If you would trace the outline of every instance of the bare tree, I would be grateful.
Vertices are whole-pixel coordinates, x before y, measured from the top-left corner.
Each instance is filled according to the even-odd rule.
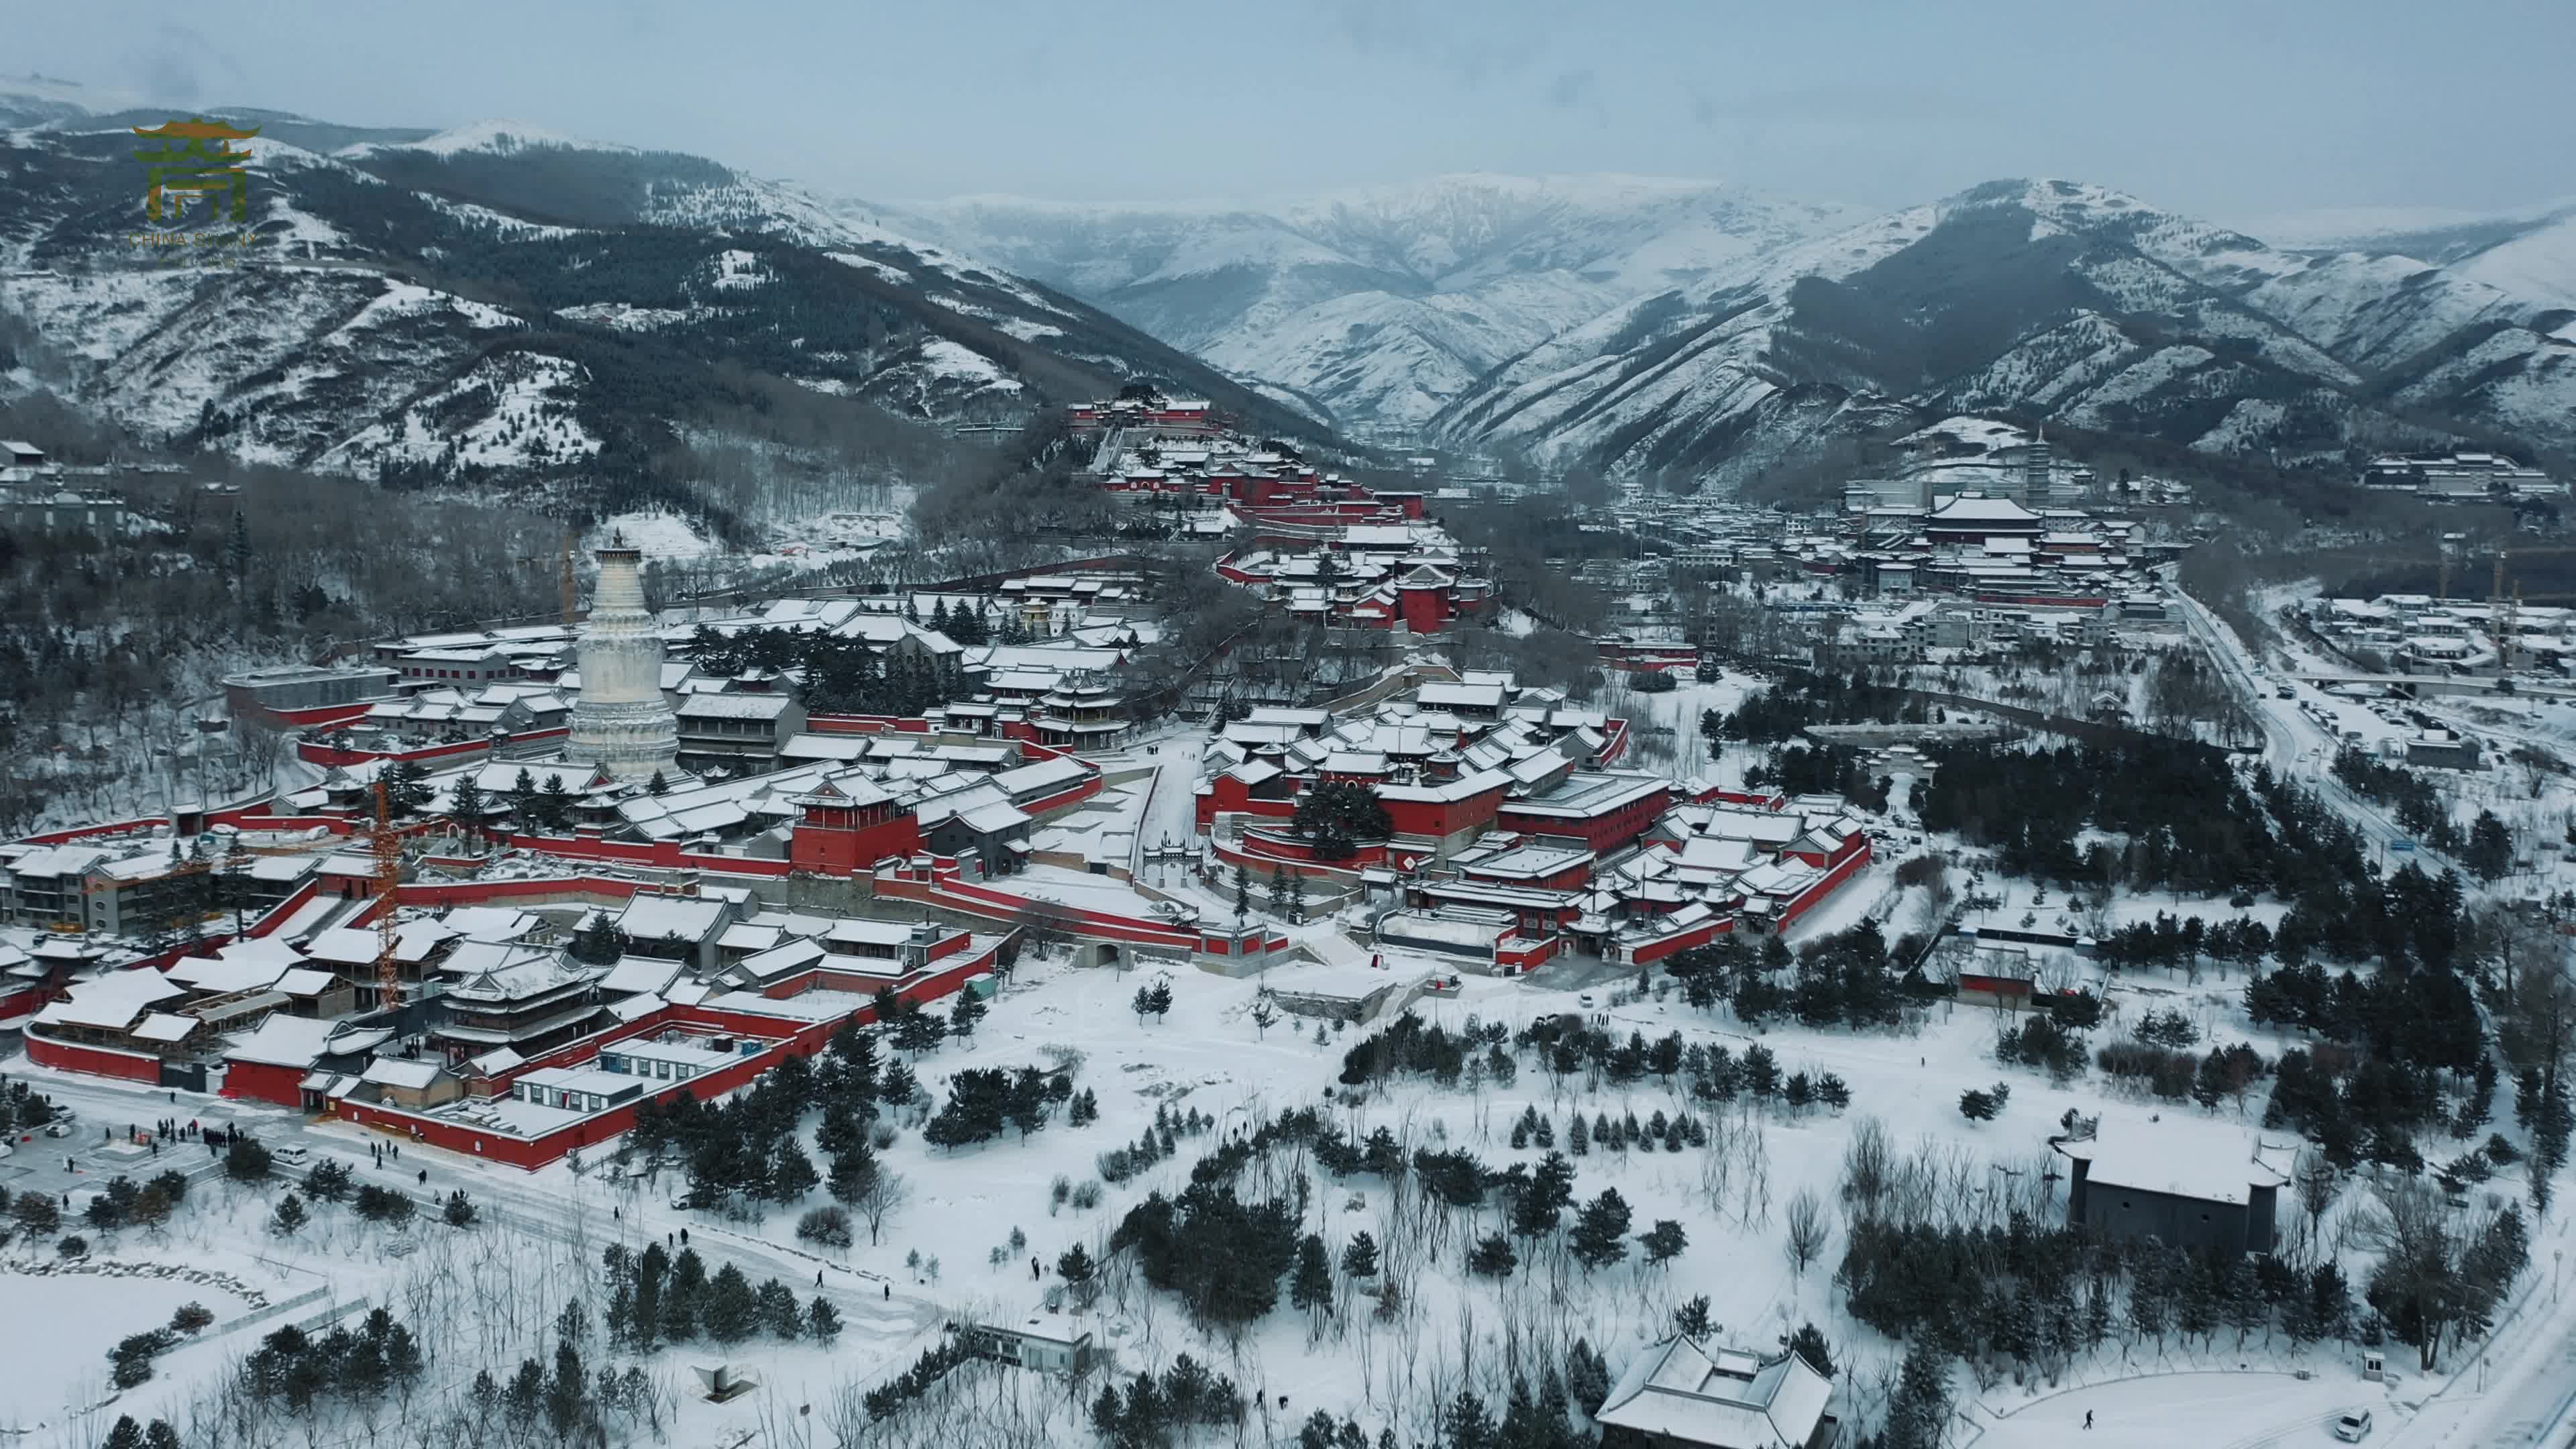
[[[868,1221],[872,1247],[880,1242],[882,1225],[892,1213],[910,1200],[910,1184],[899,1174],[879,1164],[850,1204]]]
[[[1798,1275],[1820,1257],[1831,1235],[1833,1225],[1830,1215],[1817,1195],[1810,1189],[1801,1188],[1786,1203],[1783,1218],[1786,1235],[1786,1250]]]

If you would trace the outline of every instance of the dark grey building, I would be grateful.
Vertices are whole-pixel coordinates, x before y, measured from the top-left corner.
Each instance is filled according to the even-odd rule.
[[[2068,1222],[2126,1240],[2153,1238],[2170,1246],[2213,1247],[2239,1252],[2270,1253],[2276,1241],[2277,1194],[2289,1175],[2266,1160],[2260,1138],[2184,1120],[2106,1125],[2095,1138],[2058,1141],[2054,1147],[2071,1162]]]

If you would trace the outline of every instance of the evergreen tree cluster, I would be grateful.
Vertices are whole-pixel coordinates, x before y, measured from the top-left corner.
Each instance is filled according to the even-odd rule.
[[[241,1386],[255,1400],[279,1402],[298,1414],[309,1413],[318,1402],[358,1405],[379,1403],[389,1391],[406,1389],[419,1380],[425,1366],[422,1350],[411,1331],[383,1308],[375,1308],[355,1330],[343,1325],[315,1337],[289,1325],[267,1335],[241,1366]]]
[[[1133,1249],[1147,1284],[1177,1296],[1201,1328],[1240,1329],[1267,1314],[1277,1302],[1279,1278],[1293,1267],[1298,1247],[1300,1210],[1290,1199],[1275,1196],[1247,1203],[1238,1198],[1233,1183],[1193,1181],[1175,1201],[1157,1192],[1128,1212],[1109,1241],[1112,1253]]]
[[[504,805],[512,826],[523,833],[559,833],[572,827],[578,799],[565,784],[561,772],[551,772],[540,787],[529,769],[522,766],[504,797]]]
[[[1884,810],[1892,783],[1890,777],[1869,775],[1857,751],[1822,745],[1794,745],[1773,752],[1761,763],[1748,765],[1743,775],[1747,790],[1769,788],[1784,794],[1836,793],[1865,810]]]
[[[2276,1331],[2301,1344],[2355,1333],[2349,1286],[2331,1259],[2302,1272],[2282,1258],[2167,1246],[2153,1240],[2113,1241],[2070,1228],[2038,1226],[2017,1212],[2006,1227],[1900,1222],[1864,1215],[1851,1222],[1840,1274],[1850,1312],[1863,1324],[1935,1349],[1943,1357],[2011,1363],[2018,1372],[2061,1373],[2069,1363],[2120,1335],[2134,1345],[2151,1340],[2160,1351],[2176,1332],[2209,1348],[2226,1331],[2240,1349],[2259,1330],[2268,1344]]]
[[[2003,873],[2051,881],[2170,889],[2191,894],[2228,894],[2275,879],[2274,859],[2282,850],[2259,803],[2239,784],[2224,752],[2181,740],[2141,739],[2110,746],[2070,745],[2048,750],[2026,750],[1999,744],[1958,745],[1936,751],[1938,770],[1910,797],[1926,831],[1954,831],[1974,844],[1994,848]],[[2074,841],[2087,828],[2127,838],[2123,854],[2100,842],[2079,853]]]
[[[951,656],[935,658],[916,650],[896,649],[879,656],[864,640],[817,630],[748,629],[728,636],[702,625],[689,642],[690,658],[704,673],[730,677],[757,670],[791,677],[798,700],[811,712],[908,715],[963,697],[968,692],[962,671]]]
[[[1711,743],[1777,743],[1802,738],[1806,726],[1819,723],[1926,722],[1929,715],[1921,701],[1907,690],[1873,683],[1860,671],[1847,675],[1792,670],[1746,699],[1732,712],[1704,711],[1700,729]]]
[[[805,1339],[830,1344],[842,1327],[837,1309],[820,1294],[801,1304],[792,1288],[774,1277],[755,1287],[739,1267],[729,1263],[710,1274],[694,1249],[683,1247],[674,1258],[659,1244],[650,1244],[638,1255],[619,1243],[605,1248],[602,1261],[609,1294],[603,1315],[610,1342],[638,1353],[649,1352],[659,1344],[692,1342],[702,1338],[727,1346],[761,1336],[787,1341]]]
[[[2314,1141],[2328,1162],[2343,1170],[2368,1161],[2409,1173],[2421,1172],[2425,1164],[2413,1140],[2416,1130],[2444,1119],[2446,1113],[2435,1069],[2379,1058],[2357,1058],[2350,1052],[2329,1044],[2311,1050],[2291,1049],[2275,1064],[2273,1089],[2262,1118],[2266,1127],[2296,1129]]]
[[[664,1106],[647,1101],[638,1107],[635,1125],[618,1150],[652,1163],[676,1157],[688,1171],[689,1189],[683,1201],[693,1208],[735,1209],[746,1201],[788,1204],[798,1200],[822,1181],[797,1140],[796,1129],[802,1113],[819,1099],[825,1106],[827,1132],[837,1115],[846,1127],[857,1098],[872,1116],[876,1085],[872,1074],[854,1088],[848,1059],[836,1050],[828,1055],[830,1087],[805,1058],[792,1055],[722,1105],[708,1105],[685,1089]]]
[[[629,1428],[637,1419],[654,1417],[654,1387],[640,1366],[630,1366],[622,1376],[604,1363],[594,1376],[586,1375],[579,1345],[582,1336],[577,1309],[568,1308],[560,1321],[551,1370],[535,1356],[526,1357],[505,1384],[487,1370],[479,1371],[468,1391],[478,1442],[533,1442],[540,1431],[551,1432],[556,1443],[611,1442],[605,1426],[614,1414]]]
[[[1072,1097],[1073,1089],[1069,1074],[1046,1074],[1029,1065],[1013,1073],[993,1068],[966,1069],[950,1076],[946,1102],[922,1129],[925,1140],[936,1146],[954,1148],[992,1139],[1008,1128],[1017,1130],[1022,1140],[1045,1125],[1054,1107]]]
[[[1155,1119],[1133,1144],[1111,1149],[1098,1155],[1095,1165],[1105,1181],[1122,1185],[1154,1163],[1173,1156],[1180,1140],[1204,1134],[1215,1126],[1215,1118],[1202,1114],[1193,1106],[1182,1114],[1170,1113],[1168,1102],[1158,1103]],[[1096,1104],[1087,1111],[1096,1118]]]
[[[1177,1355],[1159,1378],[1141,1372],[1130,1381],[1123,1396],[1115,1383],[1104,1384],[1091,1409],[1091,1426],[1103,1441],[1119,1449],[1153,1449],[1180,1441],[1199,1430],[1241,1425],[1246,1411],[1245,1398],[1231,1378],[1214,1373],[1186,1354]]]
[[[1572,1374],[1563,1379],[1551,1368],[1535,1395],[1525,1376],[1515,1375],[1498,1417],[1472,1389],[1464,1388],[1441,1409],[1441,1449],[1578,1449],[1595,1441],[1576,1425],[1570,1410],[1578,1406],[1570,1395]],[[1313,1442],[1339,1449],[1366,1443],[1350,1433],[1357,1425],[1345,1425],[1345,1432],[1327,1440],[1310,1440],[1301,1433],[1300,1449]],[[1378,1440],[1380,1449],[1389,1449],[1395,1442],[1390,1428]],[[1599,1408],[1600,1398],[1580,1400],[1581,1413]],[[1577,1350],[1590,1352],[1578,1339]]]
[[[1373,790],[1364,785],[1347,782],[1325,782],[1305,791],[1297,800],[1291,823],[1293,833],[1310,841],[1318,859],[1329,861],[1349,859],[1359,844],[1386,840],[1393,834],[1393,822]]]
[[[165,1224],[187,1197],[188,1180],[181,1172],[164,1171],[140,1186],[127,1176],[119,1175],[110,1179],[90,1200],[83,1214],[83,1223],[96,1230],[110,1231],[127,1226],[156,1227]]]
[[[2330,767],[2335,777],[2357,794],[2389,807],[2401,825],[2442,853],[2453,854],[2461,848],[2461,839],[2448,808],[2428,778],[2403,764],[2384,761],[2348,745],[2338,751]]]
[[[2237,964],[2250,970],[2273,948],[2272,930],[2260,921],[2241,916],[2211,923],[2196,915],[2181,918],[2160,910],[2151,921],[2129,921],[2096,938],[2097,958],[2112,969],[2189,968],[2196,977],[2198,959],[2205,957]]]
[[[977,1356],[974,1347],[965,1336],[953,1336],[927,1350],[901,1375],[866,1392],[863,1403],[871,1421],[882,1422],[898,1416],[908,1404],[921,1398],[952,1371]]]
[[[2313,962],[2285,966],[2249,981],[2244,992],[2245,1009],[2257,1024],[2305,1029],[2327,1040],[2368,1050],[2369,1054],[2458,1071],[2472,1071],[2482,1056],[2483,1023],[2473,991],[2465,980],[2443,969],[2382,970],[2365,979],[2348,970],[2330,978]]]

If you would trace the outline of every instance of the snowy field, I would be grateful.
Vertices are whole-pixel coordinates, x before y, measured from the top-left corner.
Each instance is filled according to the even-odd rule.
[[[194,1301],[218,1312],[219,1318],[237,1314],[240,1304],[218,1291],[173,1280],[138,1277],[107,1280],[87,1275],[37,1275],[0,1268],[0,1362],[7,1363],[16,1409],[43,1414],[99,1400],[110,1393],[108,1355],[122,1337],[165,1325],[180,1306]],[[60,1400],[48,1406],[40,1398],[58,1395]]]
[[[1832,1273],[1843,1252],[1840,1165],[1863,1119],[1877,1119],[1900,1149],[1956,1157],[1984,1211],[2015,1203],[2043,1222],[2063,1213],[2043,1141],[2069,1108],[2102,1115],[2105,1132],[2250,1128],[2260,1101],[2215,1112],[2111,1095],[2098,1078],[2061,1086],[1991,1059],[2002,1017],[1977,1007],[1943,1007],[1905,1033],[1745,1029],[1729,1015],[1647,998],[1602,1012],[1607,1029],[1743,1052],[1760,1042],[1787,1072],[1836,1073],[1851,1087],[1848,1110],[1697,1102],[1653,1075],[1626,1086],[1551,1075],[1525,1051],[1516,1081],[1394,1076],[1376,1093],[1334,1097],[1344,1052],[1366,1029],[1255,1019],[1258,983],[1180,972],[1168,1016],[1138,1019],[1133,996],[1152,976],[1039,961],[1024,965],[974,1033],[910,1063],[935,1100],[961,1068],[1075,1062],[1074,1086],[1097,1094],[1100,1120],[948,1151],[923,1142],[916,1112],[880,1156],[906,1186],[878,1244],[812,1252],[793,1235],[797,1215],[823,1194],[731,1224],[671,1207],[677,1181],[618,1177],[597,1161],[523,1174],[412,1146],[399,1173],[430,1172],[429,1194],[464,1186],[486,1211],[477,1226],[366,1227],[332,1206],[292,1242],[263,1228],[283,1188],[203,1183],[161,1244],[132,1231],[97,1254],[225,1266],[280,1297],[315,1281],[434,1329],[433,1380],[451,1384],[549,1352],[556,1313],[577,1298],[596,1319],[600,1249],[664,1241],[688,1227],[702,1256],[814,1293],[817,1272],[848,1324],[835,1348],[758,1339],[724,1350],[702,1342],[634,1359],[591,1342],[592,1362],[639,1366],[665,1389],[674,1443],[727,1444],[806,1403],[824,1416],[853,1389],[886,1381],[935,1341],[938,1322],[1025,1318],[1057,1279],[1029,1274],[1078,1242],[1105,1260],[1110,1231],[1149,1192],[1177,1193],[1198,1157],[1237,1129],[1318,1102],[1355,1139],[1384,1127],[1409,1148],[1465,1148],[1493,1169],[1538,1163],[1542,1149],[1510,1140],[1525,1110],[1546,1118],[1562,1148],[1574,1117],[1692,1113],[1711,1131],[1707,1149],[1594,1151],[1574,1159],[1578,1202],[1614,1187],[1633,1208],[1635,1233],[1664,1217],[1682,1223],[1690,1246],[1666,1268],[1646,1268],[1632,1242],[1626,1261],[1592,1273],[1545,1248],[1501,1283],[1460,1271],[1469,1229],[1430,1230],[1417,1196],[1369,1174],[1334,1179],[1299,1154],[1276,1164],[1334,1257],[1363,1229],[1382,1245],[1404,1306],[1382,1322],[1363,1293],[1316,1317],[1281,1305],[1239,1338],[1195,1329],[1173,1300],[1114,1270],[1091,1326],[1121,1372],[1160,1368],[1185,1351],[1266,1397],[1269,1434],[1287,1435],[1316,1407],[1429,1443],[1423,1385],[1486,1381],[1499,1357],[1586,1336],[1616,1367],[1667,1329],[1674,1305],[1705,1294],[1720,1339],[1760,1347],[1812,1321],[1841,1358],[1849,1414],[1874,1415],[1900,1348],[1847,1318]],[[2057,1384],[1956,1385],[1965,1416],[1997,1446],[2062,1445],[2090,1407],[2100,1443],[2253,1443],[2256,1430],[2301,1438],[2330,1411],[2369,1402],[2391,1427],[2412,1411],[2356,1377],[2349,1347],[2232,1346],[2224,1334],[2214,1347],[2115,1343]],[[19,1443],[95,1446],[106,1422],[64,1423],[57,1393],[116,1338],[167,1318],[172,1296],[83,1295],[48,1282],[38,1319],[80,1324],[76,1334],[30,1333],[17,1312],[0,1361],[46,1365],[0,1391],[0,1424],[49,1425]],[[1461,999],[1419,1001],[1414,1010],[1454,1031],[1477,1019],[1516,1030],[1539,1015],[1574,1009],[1572,993],[1471,976]],[[180,1349],[118,1411],[185,1414],[252,1344],[248,1337]],[[2248,1039],[2270,1056],[2290,1043],[2243,1023],[2232,986],[2133,980],[2120,995],[2180,1005],[2218,1041]],[[1126,1184],[1102,1183],[1098,1158],[1151,1128],[1158,1110],[1214,1123]],[[1784,1214],[1802,1193],[1824,1204],[1827,1241],[1803,1272],[1782,1250]],[[690,1367],[720,1360],[763,1377],[764,1391],[720,1407],[689,1394]],[[375,1182],[359,1131],[325,1124],[301,1132]],[[1961,1091],[2010,1080],[2009,1107],[1992,1123],[1961,1121]],[[1052,1397],[1050,1442],[1084,1442],[1071,1401]],[[2239,1367],[2311,1369],[2313,1381],[2238,1377]],[[1054,1198],[1058,1179],[1102,1194],[1088,1210]],[[2540,1227],[2535,1259],[2564,1244],[2564,1218]],[[2225,1373],[2225,1379],[2121,1379],[2178,1371]],[[1079,876],[1052,886],[1109,889]]]

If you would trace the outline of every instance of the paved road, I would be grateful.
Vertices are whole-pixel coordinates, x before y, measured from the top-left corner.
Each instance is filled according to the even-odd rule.
[[[2330,763],[2343,743],[2297,710],[2295,700],[2281,700],[2256,677],[2256,666],[2242,644],[2198,602],[2176,587],[2171,593],[2181,606],[2186,624],[2220,666],[2242,702],[2262,726],[2266,739],[2265,758],[2277,775],[2296,775],[2360,832],[2366,847],[2383,856],[2391,867],[2403,863],[2408,853],[2392,849],[2395,845],[2413,838],[2387,811],[2351,791],[2331,774]],[[2457,863],[2417,841],[2413,852],[2428,871],[2457,867]]]

